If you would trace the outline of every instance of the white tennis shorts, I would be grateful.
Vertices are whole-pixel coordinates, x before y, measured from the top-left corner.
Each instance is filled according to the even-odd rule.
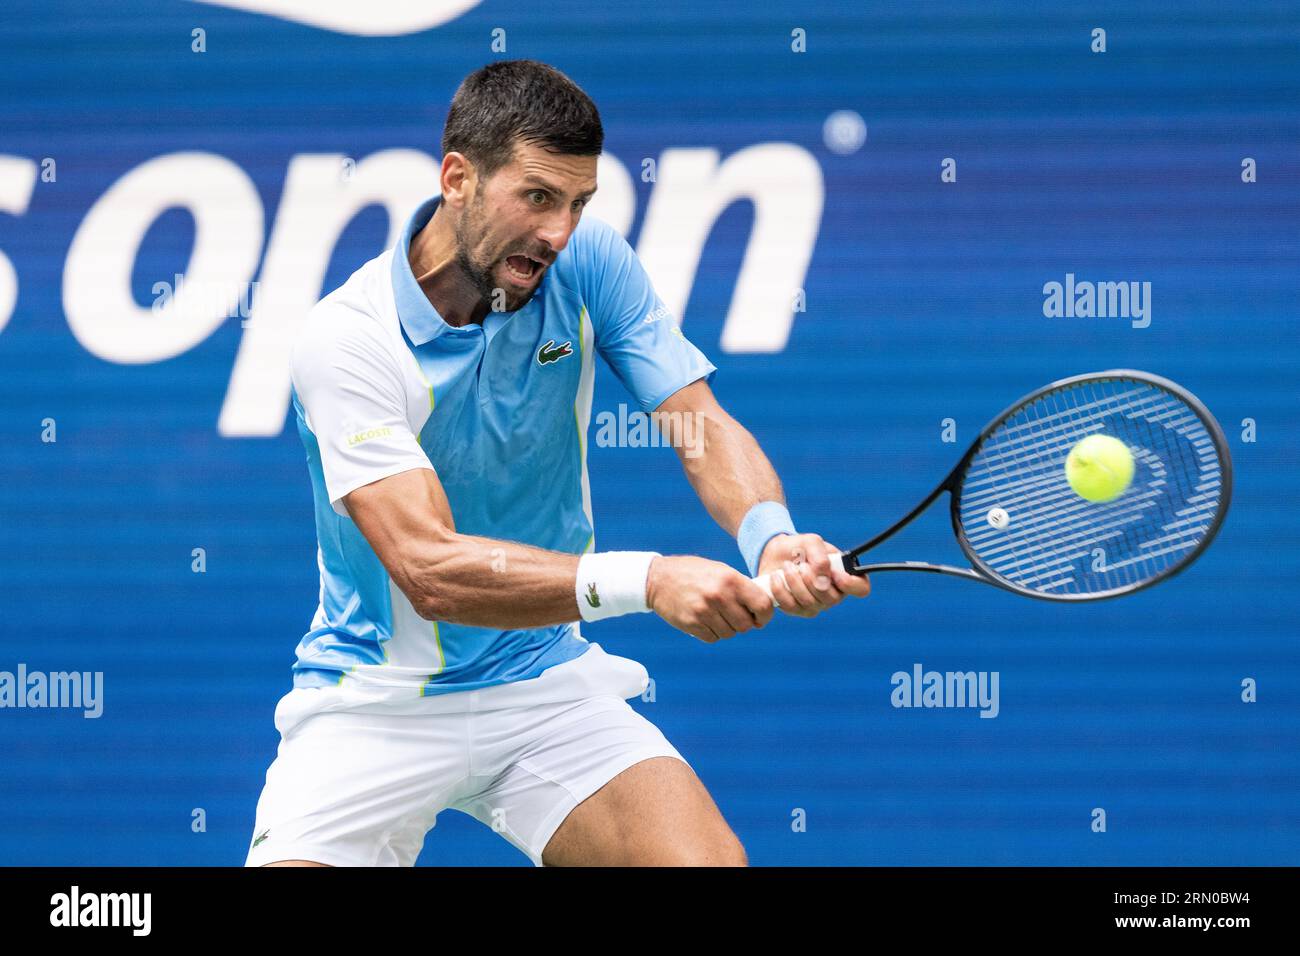
[[[570,811],[619,773],[645,759],[664,755],[686,761],[655,726],[631,708],[624,699],[642,694],[649,682],[645,668],[637,661],[607,654],[593,643],[579,657],[550,668],[537,678],[472,691],[394,700],[391,686],[294,688],[279,701],[274,717],[281,741],[257,807],[253,839],[245,866],[298,859],[339,866],[413,866],[440,811],[449,808],[465,812],[491,827],[540,866],[543,849]]]

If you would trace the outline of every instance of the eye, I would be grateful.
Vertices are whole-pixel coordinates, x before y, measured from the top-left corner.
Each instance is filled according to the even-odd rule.
[[[588,201],[584,199],[574,200],[573,207],[575,211],[580,211],[584,208]]]
[[[529,201],[532,205],[539,206],[545,203],[547,199],[547,195],[545,191],[541,190],[531,190],[528,194]]]

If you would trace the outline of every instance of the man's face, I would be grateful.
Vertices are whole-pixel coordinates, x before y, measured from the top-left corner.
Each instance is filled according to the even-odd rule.
[[[555,154],[533,144],[517,143],[512,160],[486,180],[478,179],[473,197],[456,223],[457,259],[464,272],[493,310],[513,312],[529,303],[545,271],[564,248],[596,186],[597,157]]]

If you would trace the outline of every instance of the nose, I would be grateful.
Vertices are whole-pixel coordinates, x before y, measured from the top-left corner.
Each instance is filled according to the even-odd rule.
[[[556,255],[563,250],[577,224],[577,220],[571,210],[562,208],[554,210],[544,217],[538,226],[535,235],[538,240],[547,244]]]

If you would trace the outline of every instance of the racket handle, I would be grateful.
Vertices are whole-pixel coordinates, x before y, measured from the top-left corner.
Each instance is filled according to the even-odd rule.
[[[780,575],[784,578],[783,570],[757,575],[753,579],[773,601],[774,605],[779,606],[772,589],[771,579],[776,575]],[[843,553],[836,551],[828,553],[828,557],[834,566],[844,570]]]

